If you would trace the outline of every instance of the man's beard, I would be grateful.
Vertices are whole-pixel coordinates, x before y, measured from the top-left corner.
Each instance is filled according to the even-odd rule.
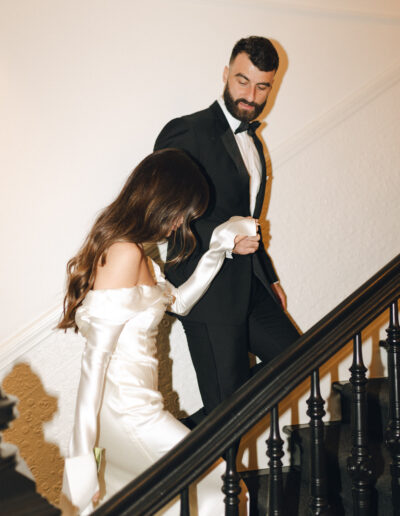
[[[224,100],[226,107],[232,116],[241,121],[247,122],[251,121],[255,119],[260,115],[264,108],[266,104],[267,100],[262,104],[258,104],[254,102],[249,102],[245,99],[241,98],[234,100],[229,90],[228,83],[226,83],[223,95]],[[253,107],[255,109],[252,111],[244,111],[239,108],[239,103],[241,102],[248,105]]]

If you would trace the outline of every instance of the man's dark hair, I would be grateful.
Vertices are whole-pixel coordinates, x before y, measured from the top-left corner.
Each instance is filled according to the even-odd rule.
[[[268,71],[277,70],[279,65],[279,57],[275,48],[269,39],[257,36],[252,36],[240,39],[235,45],[232,51],[230,59],[230,65],[239,53],[245,52],[249,57],[252,63],[261,71]]]

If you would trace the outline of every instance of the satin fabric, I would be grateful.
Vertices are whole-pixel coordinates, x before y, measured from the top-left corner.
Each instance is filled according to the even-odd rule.
[[[157,265],[153,262],[157,282],[154,286],[138,285],[134,287],[90,291],[77,311],[76,320],[80,332],[87,339],[82,358],[81,374],[77,397],[74,427],[64,468],[63,492],[84,515],[92,511],[91,498],[100,489],[93,450],[96,445],[105,449],[105,462],[103,496],[102,501],[111,496],[161,457],[187,435],[189,430],[164,409],[162,397],[158,389],[157,361],[155,357],[157,329],[166,309],[185,315],[205,292],[222,265],[226,252],[233,249],[235,235],[256,235],[256,226],[253,219],[234,217],[215,229],[211,238],[209,251],[203,255],[194,273],[184,284],[177,289],[165,279]],[[221,493],[221,477],[225,469],[223,463],[216,465],[191,488],[191,509],[202,516],[224,514],[223,497]],[[179,514],[179,503],[172,501],[162,514]]]

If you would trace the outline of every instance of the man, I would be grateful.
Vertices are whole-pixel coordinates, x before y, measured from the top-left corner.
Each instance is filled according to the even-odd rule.
[[[178,266],[167,267],[167,277],[176,285],[182,284],[194,269],[200,257],[207,249],[213,229],[234,215],[259,217],[264,199],[266,179],[266,167],[261,143],[254,132],[259,123],[255,121],[265,106],[280,60],[272,43],[266,38],[253,36],[236,42],[228,65],[223,72],[225,87],[222,97],[205,110],[173,120],[166,125],[157,138],[155,149],[174,147],[185,150],[202,168],[210,187],[210,205],[205,215],[194,224],[197,240],[196,250],[188,259]],[[298,333],[284,311],[286,307],[285,295],[261,240],[257,237],[236,238],[232,256],[227,257],[221,270],[205,295],[182,321],[196,373],[206,413],[208,413],[250,377],[248,351],[254,352],[264,363],[274,358],[298,338]],[[169,256],[175,252],[170,245]]]

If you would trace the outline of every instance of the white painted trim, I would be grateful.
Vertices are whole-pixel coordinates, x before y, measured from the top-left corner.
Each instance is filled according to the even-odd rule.
[[[62,314],[62,294],[59,295],[60,301],[53,308],[44,313],[37,319],[16,334],[9,338],[0,345],[0,373],[6,369],[16,361],[20,357],[38,345],[52,334]],[[166,243],[162,243],[157,246],[153,244],[146,249],[147,254],[153,259],[161,265],[160,260],[166,260]]]
[[[322,136],[358,111],[400,81],[400,61],[382,73],[376,78],[345,98],[319,117],[314,120],[281,144],[274,148],[269,149],[273,170],[275,170],[316,141]]]
[[[381,94],[400,81],[400,63],[397,63],[377,77],[377,78],[351,94],[304,128],[281,144],[270,150],[271,159],[274,170],[299,153],[326,133],[352,115]],[[0,371],[12,364],[15,360],[50,336],[62,312],[61,301],[20,332],[7,340],[0,345]],[[150,254],[157,259],[158,251],[165,260],[165,245],[158,248],[154,248]]]
[[[365,7],[361,1],[355,8],[353,3],[348,5],[337,5],[333,2],[328,5],[319,5],[322,3],[290,0],[200,0],[204,3],[222,3],[230,6],[235,5],[243,6],[247,8],[251,5],[258,8],[273,9],[283,11],[290,11],[289,15],[295,12],[318,15],[329,16],[341,16],[361,18],[378,21],[393,22],[397,23],[400,22],[400,8],[396,10],[383,9],[379,6],[372,8]]]
[[[60,318],[62,311],[61,302],[59,304],[43,314],[20,332],[14,335],[0,345],[0,370],[3,370],[14,363],[20,357],[50,336]]]

